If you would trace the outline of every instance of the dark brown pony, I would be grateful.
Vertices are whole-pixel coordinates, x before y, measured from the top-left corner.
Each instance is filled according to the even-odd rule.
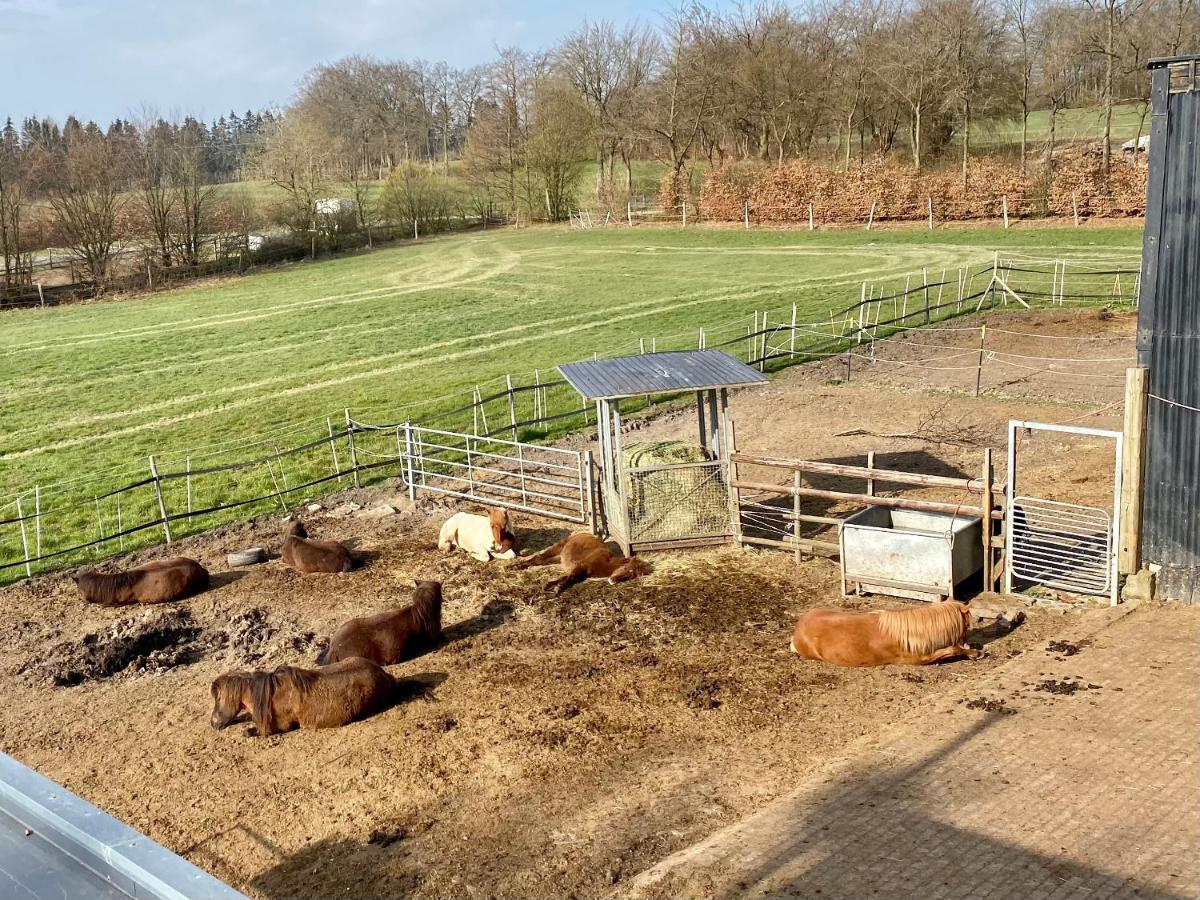
[[[646,562],[638,558],[625,558],[614,555],[600,539],[587,532],[579,532],[534,555],[518,559],[513,566],[522,569],[529,567],[559,563],[566,574],[562,577],[548,582],[544,589],[560,594],[572,586],[590,578],[607,578],[611,585],[650,574],[651,568]]]
[[[439,581],[419,580],[415,582],[413,601],[409,606],[372,616],[350,619],[338,628],[331,639],[328,649],[319,656],[317,663],[323,665],[354,657],[361,657],[382,665],[391,665],[410,658],[441,642],[442,585]]]
[[[210,722],[214,728],[221,729],[233,723],[244,708],[248,713],[261,737],[297,728],[306,729],[338,727],[387,708],[395,698],[397,684],[390,674],[369,660],[353,658],[316,670],[309,670],[291,666],[281,666],[274,671],[232,672],[221,675],[212,684],[213,710]]]
[[[820,608],[810,610],[799,617],[789,649],[804,658],[824,661],[843,666],[922,665],[963,657],[976,659],[984,655],[983,651],[969,647],[964,642],[972,614],[966,605],[955,601],[933,603],[917,608],[860,612]]]
[[[287,565],[303,573],[331,573],[350,572],[353,567],[353,560],[347,548],[338,542],[330,541],[320,541],[309,539],[305,527],[301,521],[297,520],[291,523],[286,533],[281,552],[282,561]]]
[[[72,578],[85,601],[107,606],[162,603],[179,599],[206,589],[210,582],[209,572],[196,561],[184,556],[147,563],[130,570],[110,574],[93,571],[86,571]]]

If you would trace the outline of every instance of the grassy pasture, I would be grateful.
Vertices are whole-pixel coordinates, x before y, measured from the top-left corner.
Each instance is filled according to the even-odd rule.
[[[1136,255],[1140,248],[1139,228],[965,229],[807,232],[701,228],[648,228],[581,231],[549,227],[468,234],[393,247],[358,256],[302,263],[151,295],[62,308],[14,311],[0,316],[0,506],[0,519],[14,515],[13,498],[22,493],[28,514],[33,487],[101,475],[93,480],[42,491],[43,509],[76,505],[42,526],[46,550],[115,530],[117,512],[110,498],[92,506],[90,498],[148,475],[147,456],[155,453],[163,470],[242,460],[303,443],[324,433],[327,415],[337,424],[348,406],[359,420],[393,422],[464,404],[464,396],[441,398],[482,384],[484,393],[498,389],[506,372],[524,384],[535,367],[545,376],[560,362],[613,351],[636,352],[639,337],[657,337],[659,349],[695,345],[697,326],[706,327],[709,345],[744,332],[754,310],[770,310],[776,322],[797,302],[802,320],[820,320],[857,299],[861,280],[902,285],[905,273],[989,264],[994,250],[1083,258]],[[276,480],[331,468],[327,445],[287,462],[290,471],[267,468],[197,479],[196,509],[245,493],[247,479],[269,490]],[[123,524],[157,516],[156,499],[148,486],[122,510]],[[20,557],[20,533],[14,525],[0,527],[0,564]],[[185,507],[182,479],[168,483],[168,505],[173,512]],[[217,519],[197,519],[191,531],[214,526]]]

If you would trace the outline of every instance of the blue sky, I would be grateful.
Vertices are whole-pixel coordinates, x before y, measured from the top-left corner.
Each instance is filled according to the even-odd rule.
[[[0,116],[49,115],[61,120],[69,113],[103,122],[151,108],[166,116],[193,114],[209,120],[226,111],[288,103],[301,76],[314,65],[355,53],[388,58],[443,60],[460,67],[489,59],[497,45],[518,45],[531,50],[546,47],[596,13],[596,5],[548,0],[327,0],[0,0]],[[638,19],[656,25],[668,4],[609,0],[598,8],[604,17],[621,23]]]

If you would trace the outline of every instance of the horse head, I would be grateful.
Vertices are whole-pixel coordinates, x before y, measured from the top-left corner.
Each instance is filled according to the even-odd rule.
[[[623,562],[612,574],[608,580],[611,585],[651,574],[652,568],[646,561],[638,557],[631,557]]]
[[[302,521],[296,518],[288,527],[284,536],[292,536],[300,538],[308,538],[308,533]]]
[[[507,511],[499,508],[491,508],[488,512],[488,517],[492,533],[493,540],[492,551],[496,553],[504,553],[511,549],[513,542],[509,527],[509,516]]]
[[[212,682],[211,691],[214,703],[211,719],[211,726],[216,729],[222,729],[232,724],[238,717],[248,701],[247,693],[250,682],[250,674],[246,672],[229,672],[221,675]]]

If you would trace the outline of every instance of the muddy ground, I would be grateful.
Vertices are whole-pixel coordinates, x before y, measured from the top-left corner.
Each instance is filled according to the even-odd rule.
[[[432,504],[381,519],[330,512],[337,499],[307,517],[312,531],[351,542],[364,565],[349,575],[299,576],[276,561],[229,573],[224,552],[257,544],[278,547],[279,519],[265,519],[182,542],[178,551],[197,557],[217,575],[212,591],[169,607],[135,610],[88,607],[64,575],[39,578],[0,592],[0,747],[253,896],[596,897],[650,864],[787,791],[794,783],[944,693],[970,700],[974,681],[1001,662],[1056,637],[1064,615],[1031,606],[1025,624],[1007,636],[978,632],[989,657],[924,669],[847,670],[795,660],[786,649],[794,617],[810,606],[839,602],[837,564],[815,558],[796,565],[788,554],[725,549],[653,554],[654,575],[619,587],[589,582],[557,598],[542,591],[546,570],[517,571],[435,551],[436,527],[451,507]],[[896,379],[879,366],[838,384],[833,361],[783,374],[769,386],[734,398],[740,446],[780,455],[858,461],[872,449],[880,465],[977,474],[984,445],[996,447],[1002,469],[1004,426],[1010,416],[1111,426],[1119,422],[1120,386],[1076,392],[1064,379],[1014,386],[979,400]],[[257,738],[244,723],[218,733],[208,726],[210,681],[226,669],[310,662],[339,621],[407,602],[414,577],[436,577],[445,583],[446,644],[391,671],[407,682],[403,703],[344,729]],[[1080,501],[1104,499],[1105,449],[1098,442],[1049,443],[1029,450],[1029,483]],[[1103,336],[1105,348],[1130,352],[1132,323],[1062,313],[1060,323],[1020,315],[1006,320],[1023,328]],[[638,437],[691,436],[692,418],[673,411],[637,428]],[[553,524],[517,520],[523,545],[534,550],[564,533]],[[864,607],[899,603],[865,597],[844,603]]]

